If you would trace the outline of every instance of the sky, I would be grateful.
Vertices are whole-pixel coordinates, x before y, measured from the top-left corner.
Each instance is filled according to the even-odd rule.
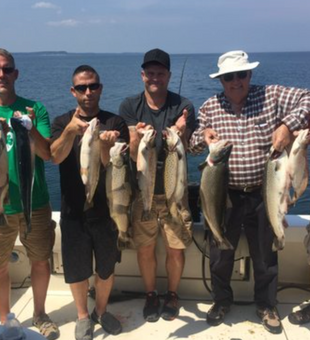
[[[235,49],[242,49],[248,52],[310,51],[310,18],[310,1],[306,0],[82,0],[59,0],[43,1],[21,0],[0,0],[0,46],[12,52],[63,51],[72,52],[118,53],[129,52],[143,52],[156,47],[161,48],[170,53],[220,53]]]

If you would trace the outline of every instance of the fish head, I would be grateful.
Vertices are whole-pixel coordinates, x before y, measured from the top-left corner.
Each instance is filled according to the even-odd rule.
[[[153,129],[150,129],[142,131],[143,135],[141,142],[146,144],[147,145],[153,146],[155,142],[156,132],[157,131]]]
[[[27,130],[23,125],[22,121],[20,117],[13,117],[10,119],[10,123],[12,127],[15,132],[21,131],[26,132]]]
[[[209,156],[209,160],[213,163],[219,163],[219,162],[228,160],[229,157],[233,147],[233,145],[230,141],[224,140],[219,140],[218,142],[212,143],[209,145],[209,149],[210,153]]]
[[[180,141],[180,138],[178,134],[174,129],[167,127],[162,133],[163,137],[166,142],[166,149],[170,152],[174,151]]]
[[[295,143],[298,143],[298,145],[303,146],[307,146],[310,141],[310,136],[309,129],[302,129],[304,130],[300,130],[297,137],[296,138]]]
[[[89,122],[89,126],[88,126],[86,131],[88,131],[86,132],[92,135],[96,133],[99,133],[99,129],[100,123],[99,125],[99,121],[96,117],[94,118]]]
[[[129,148],[129,145],[125,142],[115,142],[114,146],[110,148],[110,157],[111,163],[116,164],[114,165],[119,165],[123,164],[124,160],[124,158],[126,155]]]
[[[99,139],[100,131],[100,124],[99,120],[95,117],[90,121],[88,126],[84,133],[83,138],[86,142],[87,140],[88,145],[91,146],[91,143],[95,140]]]

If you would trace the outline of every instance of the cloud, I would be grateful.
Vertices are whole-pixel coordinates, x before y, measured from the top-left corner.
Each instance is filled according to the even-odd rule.
[[[35,3],[32,7],[32,8],[39,9],[57,9],[58,11],[59,7],[49,2],[39,2]]]
[[[65,19],[67,20],[57,21],[51,21],[47,23],[47,25],[57,27],[74,27],[80,24],[80,22],[76,20],[72,19]]]

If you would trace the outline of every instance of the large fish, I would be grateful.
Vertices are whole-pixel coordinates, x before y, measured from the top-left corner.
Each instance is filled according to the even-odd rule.
[[[210,144],[209,149],[210,152],[205,163],[201,165],[202,173],[201,177],[200,192],[201,206],[203,214],[208,226],[209,226],[219,249],[225,250],[229,249],[233,249],[233,247],[224,235],[225,229],[225,221],[227,202],[229,176],[228,161],[233,146],[230,142],[223,140],[219,140],[218,142]]]
[[[285,242],[285,237],[284,230],[287,225],[285,218],[287,212],[290,199],[289,197],[290,179],[288,171],[288,154],[285,149],[280,153],[271,148],[271,150],[265,166],[263,185],[263,196],[267,215],[275,236],[273,247],[273,250],[280,250],[284,248]]]
[[[0,226],[6,224],[6,219],[4,213],[4,204],[7,203],[8,199],[9,180],[8,175],[8,161],[6,145],[6,139],[2,126],[1,122],[0,125]]]
[[[185,190],[187,183],[187,167],[185,150],[182,142],[179,136],[176,131],[168,127],[163,133],[166,141],[166,152],[164,172],[164,185],[168,208],[169,208],[170,216],[177,224],[181,217],[179,213],[182,207],[182,201],[184,196]]]
[[[132,238],[129,231],[130,219],[130,208],[132,193],[130,181],[129,152],[129,146],[124,142],[116,142],[114,146],[110,150],[110,161],[106,169],[106,190],[111,218],[113,219],[117,227],[119,233],[117,243],[119,250],[130,248],[132,248]]]
[[[150,129],[143,132],[144,134],[139,144],[138,150],[137,161],[137,167],[138,185],[141,192],[143,204],[143,212],[141,218],[142,221],[148,221],[151,217],[151,210],[154,193],[154,189],[155,185],[156,175],[157,157],[155,143],[156,132],[154,129]]]
[[[307,149],[309,141],[309,129],[305,129],[300,131],[297,137],[293,143],[289,156],[288,163],[288,170],[290,177],[293,190],[293,193],[290,204],[295,204],[296,202],[306,189],[308,184],[308,179],[309,173],[308,168]]]
[[[16,147],[17,153],[17,159],[19,179],[19,185],[21,196],[22,206],[27,228],[26,234],[31,231],[32,201],[32,193],[34,177],[34,173],[35,151],[33,139],[31,137],[28,130],[23,126],[22,119],[18,118],[12,117],[10,121],[13,129],[15,133]]]
[[[90,122],[83,136],[81,141],[80,162],[80,172],[83,184],[85,185],[86,201],[85,206],[85,210],[93,206],[93,197],[95,193],[99,179],[101,162],[100,145],[99,130],[100,126],[97,118],[93,118]]]

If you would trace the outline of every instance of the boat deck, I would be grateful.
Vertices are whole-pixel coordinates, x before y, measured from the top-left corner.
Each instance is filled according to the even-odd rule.
[[[244,305],[233,305],[223,324],[216,327],[211,327],[205,322],[206,313],[211,305],[211,301],[185,300],[181,296],[179,317],[173,321],[166,321],[162,319],[155,323],[148,323],[143,320],[142,311],[144,302],[143,298],[137,298],[124,295],[113,295],[112,299],[119,302],[110,302],[108,309],[122,322],[123,332],[116,336],[109,335],[103,331],[99,325],[95,325],[94,339],[103,339],[107,338],[133,340],[180,339],[252,340],[275,339],[297,340],[310,338],[310,325],[298,326],[290,324],[287,317],[292,309],[299,309],[298,305],[310,297],[310,293],[297,289],[288,289],[279,293],[278,311],[282,320],[283,332],[279,335],[272,335],[264,329],[255,313],[255,308],[254,304]],[[49,291],[46,304],[48,314],[60,326],[60,340],[69,340],[74,339],[74,332],[76,312],[73,300],[69,291]],[[37,331],[35,327],[31,327],[31,318],[33,311],[33,305],[31,288],[12,290],[12,309],[24,327]],[[89,311],[94,308],[94,300],[89,297]]]
[[[147,323],[143,318],[142,310],[144,305],[143,282],[139,272],[135,250],[125,250],[122,255],[122,262],[116,266],[114,287],[108,308],[122,323],[123,331],[119,336],[107,335],[98,324],[95,328],[94,339],[103,339],[107,338],[133,340],[197,339],[240,340],[285,339],[289,340],[310,339],[310,324],[302,326],[291,325],[288,319],[288,314],[293,310],[300,308],[300,304],[310,299],[310,272],[303,241],[306,234],[305,226],[309,223],[310,216],[295,215],[286,217],[290,226],[286,231],[286,246],[279,254],[279,287],[296,285],[300,288],[290,288],[279,290],[278,297],[279,303],[277,307],[283,326],[283,332],[278,335],[273,335],[266,331],[256,315],[255,305],[250,302],[253,297],[254,281],[253,272],[248,252],[247,243],[241,239],[236,252],[236,259],[231,282],[236,301],[242,301],[242,303],[233,305],[223,324],[216,327],[210,327],[206,322],[206,313],[212,304],[210,294],[204,285],[210,285],[209,263],[198,249],[206,245],[204,227],[202,223],[195,223],[194,234],[196,242],[186,249],[186,262],[179,288],[180,304],[180,312],[178,318],[173,321],[166,321],[162,319],[155,323]],[[53,250],[52,267],[52,272],[46,304],[46,311],[59,326],[61,334],[60,340],[75,340],[74,333],[76,314],[76,310],[68,285],[64,283],[62,259],[61,254],[61,241],[60,228],[56,227],[56,242]],[[38,331],[31,325],[33,310],[33,299],[29,280],[30,266],[23,246],[17,241],[13,253],[10,271],[13,287],[11,301],[12,310],[24,327],[28,328],[29,339],[36,340],[33,334]],[[157,247],[158,270],[157,286],[160,293],[165,292],[167,279],[165,269],[165,247],[160,238]],[[89,312],[94,308],[94,300],[89,296]],[[58,225],[59,212],[53,212],[53,218]]]

